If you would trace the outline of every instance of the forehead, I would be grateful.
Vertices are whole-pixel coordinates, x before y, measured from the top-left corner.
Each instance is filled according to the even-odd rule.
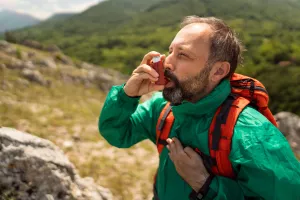
[[[187,49],[192,50],[196,52],[202,50],[209,50],[210,44],[210,36],[212,32],[212,30],[208,24],[202,23],[193,23],[195,24],[190,24],[182,28],[177,34],[170,46],[170,48],[174,48]]]

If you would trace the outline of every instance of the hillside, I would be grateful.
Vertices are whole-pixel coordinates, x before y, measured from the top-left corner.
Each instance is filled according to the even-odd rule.
[[[62,149],[69,159],[76,167],[82,177],[88,176],[93,177],[97,184],[109,188],[114,194],[115,199],[132,200],[134,196],[138,199],[147,199],[151,193],[153,176],[157,165],[157,153],[154,145],[147,141],[140,144],[128,150],[113,148],[100,136],[97,126],[98,117],[108,90],[112,85],[123,83],[129,77],[123,75],[118,72],[69,58],[61,53],[52,53],[38,50],[19,45],[13,45],[0,40],[0,127],[10,127],[22,131],[31,133],[51,141]],[[147,156],[149,163],[141,162]]]
[[[56,14],[55,14],[51,16],[44,21],[42,22],[44,23],[46,22],[50,22],[51,20],[51,22],[63,20],[67,19],[72,16],[76,14],[74,13],[58,13]]]
[[[41,21],[27,14],[23,14],[19,13],[9,10],[3,10],[1,11],[0,12],[0,33],[11,30],[13,30],[30,26],[37,24]]]
[[[114,193],[114,200],[128,200],[137,199],[152,200],[152,186],[153,178],[158,162],[158,155],[155,146],[147,140],[129,149],[119,149],[111,146],[98,134],[97,121],[107,92],[112,85],[123,83],[129,78],[117,72],[77,60],[72,59],[59,52],[48,52],[0,41],[0,127],[11,127],[21,131],[32,133],[51,141],[62,149],[69,159],[76,167],[82,177],[89,176],[93,177],[96,183],[110,189]],[[300,146],[298,142],[300,137],[297,124],[300,120],[299,116],[286,117],[287,113],[282,113],[278,117],[283,128],[285,134],[299,159]],[[276,78],[280,79],[282,75],[280,70]],[[290,88],[288,84],[281,86]],[[293,68],[289,68],[293,75]],[[37,146],[42,146],[39,142]],[[269,73],[267,69],[265,73]]]
[[[101,3],[79,14],[73,16],[63,21],[49,25],[42,25],[14,32],[14,41],[21,42],[25,39],[34,39],[46,44],[56,44],[65,53],[70,56],[106,67],[113,68],[128,74],[136,67],[145,53],[152,50],[166,53],[169,45],[178,30],[178,24],[184,16],[195,14],[201,16],[215,16],[223,19],[236,31],[246,47],[244,67],[238,67],[238,72],[258,78],[266,85],[271,97],[271,107],[273,112],[288,111],[300,114],[300,38],[300,0],[229,0],[225,2],[220,0],[157,0],[153,1],[143,0],[109,0]]]

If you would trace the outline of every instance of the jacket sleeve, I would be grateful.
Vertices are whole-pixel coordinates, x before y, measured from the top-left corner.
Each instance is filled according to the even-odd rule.
[[[127,148],[145,139],[149,139],[155,143],[155,139],[156,135],[155,131],[156,121],[158,118],[155,111],[155,104],[154,106],[155,97],[153,97],[149,100],[142,104],[139,104],[139,98],[133,98],[127,96],[123,89],[123,85],[119,86],[113,86],[108,95],[105,102],[100,115],[98,126],[101,135],[112,145],[121,148]]]
[[[273,200],[300,199],[300,164],[293,153],[288,142],[280,131],[274,126],[263,116],[253,108],[247,107],[241,114],[236,125],[232,142],[232,150],[230,155],[230,159],[234,168],[237,173],[237,179],[236,181],[221,177],[216,177],[210,185],[211,191],[209,191],[208,196],[211,195],[212,199],[244,199],[244,198]]]

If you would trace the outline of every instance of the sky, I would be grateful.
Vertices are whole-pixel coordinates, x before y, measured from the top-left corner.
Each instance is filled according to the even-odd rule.
[[[13,10],[18,12],[23,13],[29,14],[39,19],[45,19],[55,13],[68,12],[80,12],[88,8],[89,7],[98,3],[103,0],[0,0],[0,10],[5,9]]]

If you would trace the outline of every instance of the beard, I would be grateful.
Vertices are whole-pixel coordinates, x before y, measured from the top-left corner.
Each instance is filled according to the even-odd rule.
[[[168,88],[164,88],[163,93],[163,97],[173,105],[177,105],[181,104],[183,100],[192,101],[196,99],[198,99],[204,96],[209,82],[209,74],[211,70],[212,66],[213,65],[206,64],[204,68],[200,73],[195,76],[185,78],[184,80],[180,81],[178,79],[171,70],[167,69],[165,71],[165,77],[169,78],[170,80],[174,82],[174,86]]]

